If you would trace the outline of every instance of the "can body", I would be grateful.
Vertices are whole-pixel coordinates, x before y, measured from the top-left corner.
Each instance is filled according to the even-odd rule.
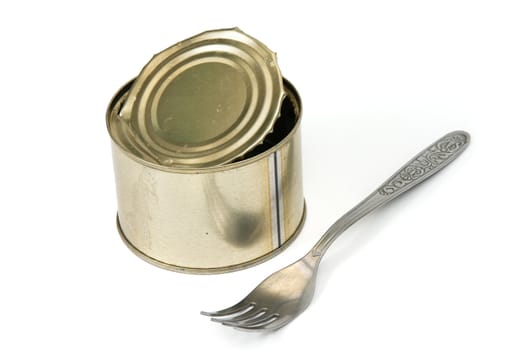
[[[278,142],[265,150],[239,161],[215,167],[195,169],[180,169],[158,165],[142,160],[132,153],[115,137],[111,127],[115,107],[124,96],[129,83],[116,95],[109,108],[107,117],[108,129],[112,137],[112,146],[118,205],[118,228],[125,243],[140,257],[158,266],[177,271],[196,273],[210,273],[232,271],[250,266],[274,255],[287,245],[300,229],[305,217],[305,208],[302,183],[300,124],[301,110],[299,97],[291,84],[285,81],[288,97],[292,104],[293,123]]]

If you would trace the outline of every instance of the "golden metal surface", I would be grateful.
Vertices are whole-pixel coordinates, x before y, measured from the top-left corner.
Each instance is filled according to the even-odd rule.
[[[272,129],[279,114],[284,92],[281,74],[278,67],[275,54],[260,42],[236,28],[205,32],[181,42],[155,55],[139,74],[119,112],[121,128],[133,136],[129,139],[135,146],[135,151],[149,157],[151,161],[164,165],[182,167],[207,167],[227,163],[244,154],[259,144]]]
[[[305,202],[304,204],[301,220],[295,230],[280,247],[276,248],[261,256],[246,262],[240,263],[235,265],[212,268],[201,268],[185,267],[166,263],[146,255],[128,240],[122,229],[117,214],[117,227],[120,237],[126,245],[136,256],[149,263],[158,267],[173,271],[185,273],[198,274],[210,274],[232,272],[244,269],[256,265],[272,258],[280,253],[290,245],[295,239],[303,227],[306,217],[307,210]]]
[[[305,212],[302,183],[300,126],[301,110],[299,96],[291,84],[284,80],[286,95],[281,107],[281,117],[276,121],[274,131],[267,135],[263,143],[241,160],[228,164],[202,168],[193,168],[169,166],[153,162],[141,152],[137,152],[131,136],[122,126],[118,112],[134,82],[129,83],[119,91],[108,108],[107,121],[108,130],[111,135],[118,204],[119,229],[127,245],[142,258],[158,266],[183,272],[208,273],[232,271],[250,266],[272,256],[281,250],[299,230],[304,220]]]

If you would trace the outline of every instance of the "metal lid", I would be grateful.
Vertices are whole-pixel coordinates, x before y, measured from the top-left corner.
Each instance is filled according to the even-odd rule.
[[[271,130],[279,114],[281,103],[285,95],[281,76],[276,60],[276,55],[259,41],[234,28],[221,30],[208,31],[181,42],[157,54],[143,69],[133,85],[119,113],[120,119],[128,124],[137,142],[154,154],[157,161],[164,165],[202,167],[217,165],[229,162],[241,156],[260,143]]]

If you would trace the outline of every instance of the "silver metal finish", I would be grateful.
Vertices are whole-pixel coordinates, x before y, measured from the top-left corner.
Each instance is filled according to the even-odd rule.
[[[430,177],[450,163],[465,150],[470,141],[469,133],[462,131],[455,131],[444,136],[420,153],[406,164],[375,191],[333,224],[315,245],[303,258],[271,275],[260,284],[247,296],[237,304],[229,308],[215,312],[200,312],[204,315],[211,316],[212,320],[237,329],[249,331],[269,331],[276,330],[286,325],[304,311],[310,303],[314,294],[317,270],[321,259],[329,247],[341,233],[354,223],[375,209],[387,203]]]
[[[270,200],[271,206],[272,235],[273,247],[275,249],[281,246],[282,242],[286,240],[284,233],[285,232],[283,218],[284,218],[282,188],[282,178],[278,175],[282,173],[282,167],[281,152],[278,150],[271,155],[268,159],[269,163]]]

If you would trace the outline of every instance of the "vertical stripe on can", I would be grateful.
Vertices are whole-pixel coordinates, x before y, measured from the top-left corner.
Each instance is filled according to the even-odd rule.
[[[284,221],[284,214],[282,190],[281,153],[279,150],[269,156],[269,169],[271,204],[272,235],[273,249],[278,248],[285,242]]]

